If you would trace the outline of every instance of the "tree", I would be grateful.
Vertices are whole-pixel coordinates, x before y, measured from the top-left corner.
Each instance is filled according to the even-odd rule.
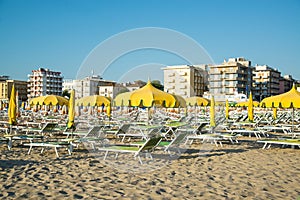
[[[68,90],[64,90],[62,93],[63,98],[64,97],[66,97],[70,98],[70,94]]]
[[[117,95],[122,93],[129,92],[129,91],[126,87],[122,87],[122,89],[120,89],[118,93],[117,92],[116,97]]]
[[[151,83],[154,87],[158,89],[163,91],[164,89],[164,87],[159,80],[153,80]]]

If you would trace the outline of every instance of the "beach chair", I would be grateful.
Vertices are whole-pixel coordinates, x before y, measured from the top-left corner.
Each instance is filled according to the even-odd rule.
[[[69,155],[71,155],[73,150],[73,144],[72,142],[64,141],[50,141],[46,142],[42,142],[36,143],[33,142],[24,144],[24,146],[29,146],[28,154],[30,154],[32,150],[33,147],[40,147],[42,148],[41,153],[43,153],[46,148],[54,148],[56,155],[57,159],[59,157],[58,150],[58,148],[63,148],[67,149]]]
[[[30,141],[31,144],[34,140],[43,140],[44,138],[45,133],[49,133],[53,132],[57,125],[57,123],[47,123],[40,129],[33,128],[27,129],[25,129],[26,134],[7,134],[3,135],[3,137],[8,139],[8,146],[10,150],[14,141],[21,141],[21,145],[23,141]],[[33,134],[28,134],[31,133]]]
[[[171,156],[171,151],[172,151],[176,150],[180,155],[181,153],[179,146],[182,144],[184,144],[183,142],[186,138],[189,133],[190,132],[179,132],[181,133],[177,134],[175,138],[171,141],[161,141],[159,144],[159,146],[163,146],[164,147],[164,151],[169,153]]]
[[[11,150],[12,146],[12,140],[8,139],[10,138],[4,137],[0,137],[0,143],[5,143],[7,146],[8,150]]]
[[[215,134],[203,134],[199,135],[192,135],[185,137],[187,138],[185,142],[185,145],[189,140],[191,145],[192,144],[194,140],[201,140],[203,144],[205,142],[210,142],[215,144],[218,148],[219,144],[222,148],[223,144],[222,143],[223,137],[219,136],[221,135]]]
[[[151,154],[160,142],[162,138],[160,137],[154,137],[146,140],[146,141],[143,145],[139,147],[137,146],[123,145],[119,145],[109,146],[98,148],[99,151],[105,151],[104,161],[107,157],[109,152],[113,152],[116,153],[116,158],[117,158],[119,153],[129,153],[134,154],[134,158],[138,158],[140,164],[143,164],[142,159],[141,161],[140,155],[144,153],[146,154],[146,157],[153,159]]]
[[[277,145],[281,145],[283,147],[287,146],[291,146],[293,148],[297,146],[299,149],[300,147],[300,139],[286,138],[280,138],[278,139],[273,139],[259,140],[256,142],[260,143],[264,143],[263,147],[261,148],[264,149],[268,149],[270,148],[272,144]]]
[[[130,139],[128,139],[129,142],[131,138],[140,138],[145,140],[152,135],[153,135],[159,131],[161,130],[162,126],[134,126],[129,133],[129,131],[122,133],[117,134],[117,138],[122,137],[122,138],[121,142],[125,142],[125,139],[126,137]]]
[[[131,124],[124,123],[126,124],[122,124],[119,128],[115,130],[107,129],[103,129],[104,133],[108,134],[107,135],[111,134],[116,138],[118,134],[123,134],[127,133],[127,132],[129,129],[131,125]]]
[[[41,129],[37,128],[32,128],[24,129],[25,132],[26,130],[26,135],[28,135],[30,133],[36,134],[37,133],[41,135],[45,135],[47,133],[52,133],[56,131],[55,129],[58,125],[58,123],[47,122]]]
[[[94,126],[89,130],[87,134],[80,138],[76,140],[73,141],[76,143],[82,143],[86,145],[90,144],[95,151],[95,145],[100,145],[102,146],[108,143],[109,143],[109,141],[105,136],[104,132],[101,130],[103,130],[103,126]]]

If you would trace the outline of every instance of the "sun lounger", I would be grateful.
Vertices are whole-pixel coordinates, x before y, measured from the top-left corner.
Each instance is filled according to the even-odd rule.
[[[190,144],[192,144],[194,140],[200,140],[204,143],[205,142],[209,142],[213,143],[218,147],[220,144],[221,148],[223,146],[222,143],[223,138],[216,134],[202,134],[200,135],[193,135],[187,136],[187,138],[185,144],[190,140]]]
[[[134,154],[134,158],[138,158],[141,165],[143,163],[140,157],[141,154],[144,153],[149,157],[152,159],[151,151],[152,153],[157,145],[158,145],[162,138],[160,137],[154,137],[147,139],[147,140],[141,147],[125,145],[118,145],[102,147],[103,148],[98,148],[99,151],[105,151],[104,161],[107,157],[109,152],[113,152],[116,153],[116,159],[119,153],[130,153]]]
[[[12,146],[12,140],[11,140],[8,138],[4,137],[0,137],[0,142],[3,143],[7,144],[8,150],[11,150]]]
[[[164,151],[169,153],[170,155],[172,150],[177,150],[177,151],[180,155],[181,153],[179,146],[182,144],[184,144],[183,142],[190,133],[188,132],[180,132],[180,133],[176,135],[176,136],[173,140],[169,142],[170,141],[166,141],[160,142],[159,146],[165,146]]]
[[[135,126],[135,127],[130,130],[132,131],[128,131],[125,133],[121,133],[117,134],[117,137],[122,137],[122,142],[126,142],[125,141],[126,136],[130,141],[130,138],[135,137],[140,138],[146,140],[149,136],[150,135],[154,134],[161,130],[162,126],[155,126],[149,125],[151,126]]]
[[[41,135],[45,135],[45,133],[50,133],[54,132],[56,127],[57,127],[58,124],[56,123],[51,123],[49,122],[45,124],[41,129],[37,128],[32,128],[24,129],[26,132],[26,134],[31,133],[35,134],[37,133]]]
[[[30,154],[32,150],[33,147],[40,147],[42,148],[41,153],[43,153],[46,148],[54,148],[56,155],[56,157],[59,157],[58,150],[56,149],[61,148],[67,148],[69,156],[70,154],[71,156],[73,149],[73,144],[74,143],[65,141],[61,141],[59,142],[48,142],[36,143],[32,143],[24,144],[24,146],[29,146],[28,154]]]
[[[264,143],[264,147],[263,145],[262,149],[268,149],[270,148],[272,144],[282,145],[282,147],[287,146],[291,146],[293,147],[298,146],[299,149],[300,147],[300,139],[270,139],[266,140],[260,140],[256,142],[260,143]]]

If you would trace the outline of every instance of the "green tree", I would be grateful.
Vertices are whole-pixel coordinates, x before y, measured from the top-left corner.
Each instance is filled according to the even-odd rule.
[[[159,80],[153,80],[151,83],[154,87],[158,89],[163,91],[164,89],[164,87]]]
[[[70,98],[70,94],[68,90],[64,90],[62,93],[63,98],[64,97],[66,97]]]
[[[127,92],[129,92],[129,90],[125,87],[124,87],[121,89],[120,90],[116,95]]]

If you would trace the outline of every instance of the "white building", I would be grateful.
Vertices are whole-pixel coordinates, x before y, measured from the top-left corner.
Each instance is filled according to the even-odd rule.
[[[215,101],[225,102],[227,98],[228,99],[233,98],[237,94],[244,94],[248,96],[252,88],[252,70],[251,61],[244,59],[246,58],[229,58],[228,61],[224,60],[223,64],[210,66],[209,73],[209,94],[214,95]]]
[[[71,81],[74,83],[66,83],[66,89],[69,88],[73,87],[75,91],[75,97],[76,99],[81,98],[87,96],[95,95],[99,95],[108,97],[113,98],[117,95],[120,90],[120,88],[116,86],[116,82],[112,81],[103,80],[100,76],[92,75],[91,77],[87,77],[81,80],[75,80]]]
[[[87,77],[83,79],[79,80],[75,80],[73,81],[75,93],[75,97],[76,99],[81,98],[86,96],[97,95],[99,94],[99,84],[102,79],[100,76],[90,76],[92,77]]]
[[[164,91],[172,94],[176,94],[181,96],[185,98],[187,97],[196,96],[203,96],[205,89],[206,91],[207,77],[207,70],[206,72],[207,65],[197,65],[193,66],[189,65],[180,65],[176,66],[168,66],[164,68],[162,68],[164,71]]]
[[[74,90],[74,81],[71,79],[64,79],[63,82],[62,87],[63,85],[63,90],[62,88],[63,91],[67,90],[68,92],[72,90],[73,88]]]
[[[49,94],[57,95],[61,95],[62,93],[62,83],[63,77],[61,76],[61,72],[57,72],[49,70],[49,69],[40,68],[37,70],[32,70],[32,74],[28,74],[28,98],[31,98],[40,96],[51,95]]]
[[[271,96],[279,94],[281,73],[278,70],[268,66],[269,65],[256,65],[253,72],[253,97],[258,101],[260,101],[265,98]]]
[[[112,99],[114,99],[122,90],[126,89],[125,87],[120,84],[116,84],[115,82],[102,82],[100,86],[99,87],[99,95],[109,97]]]

